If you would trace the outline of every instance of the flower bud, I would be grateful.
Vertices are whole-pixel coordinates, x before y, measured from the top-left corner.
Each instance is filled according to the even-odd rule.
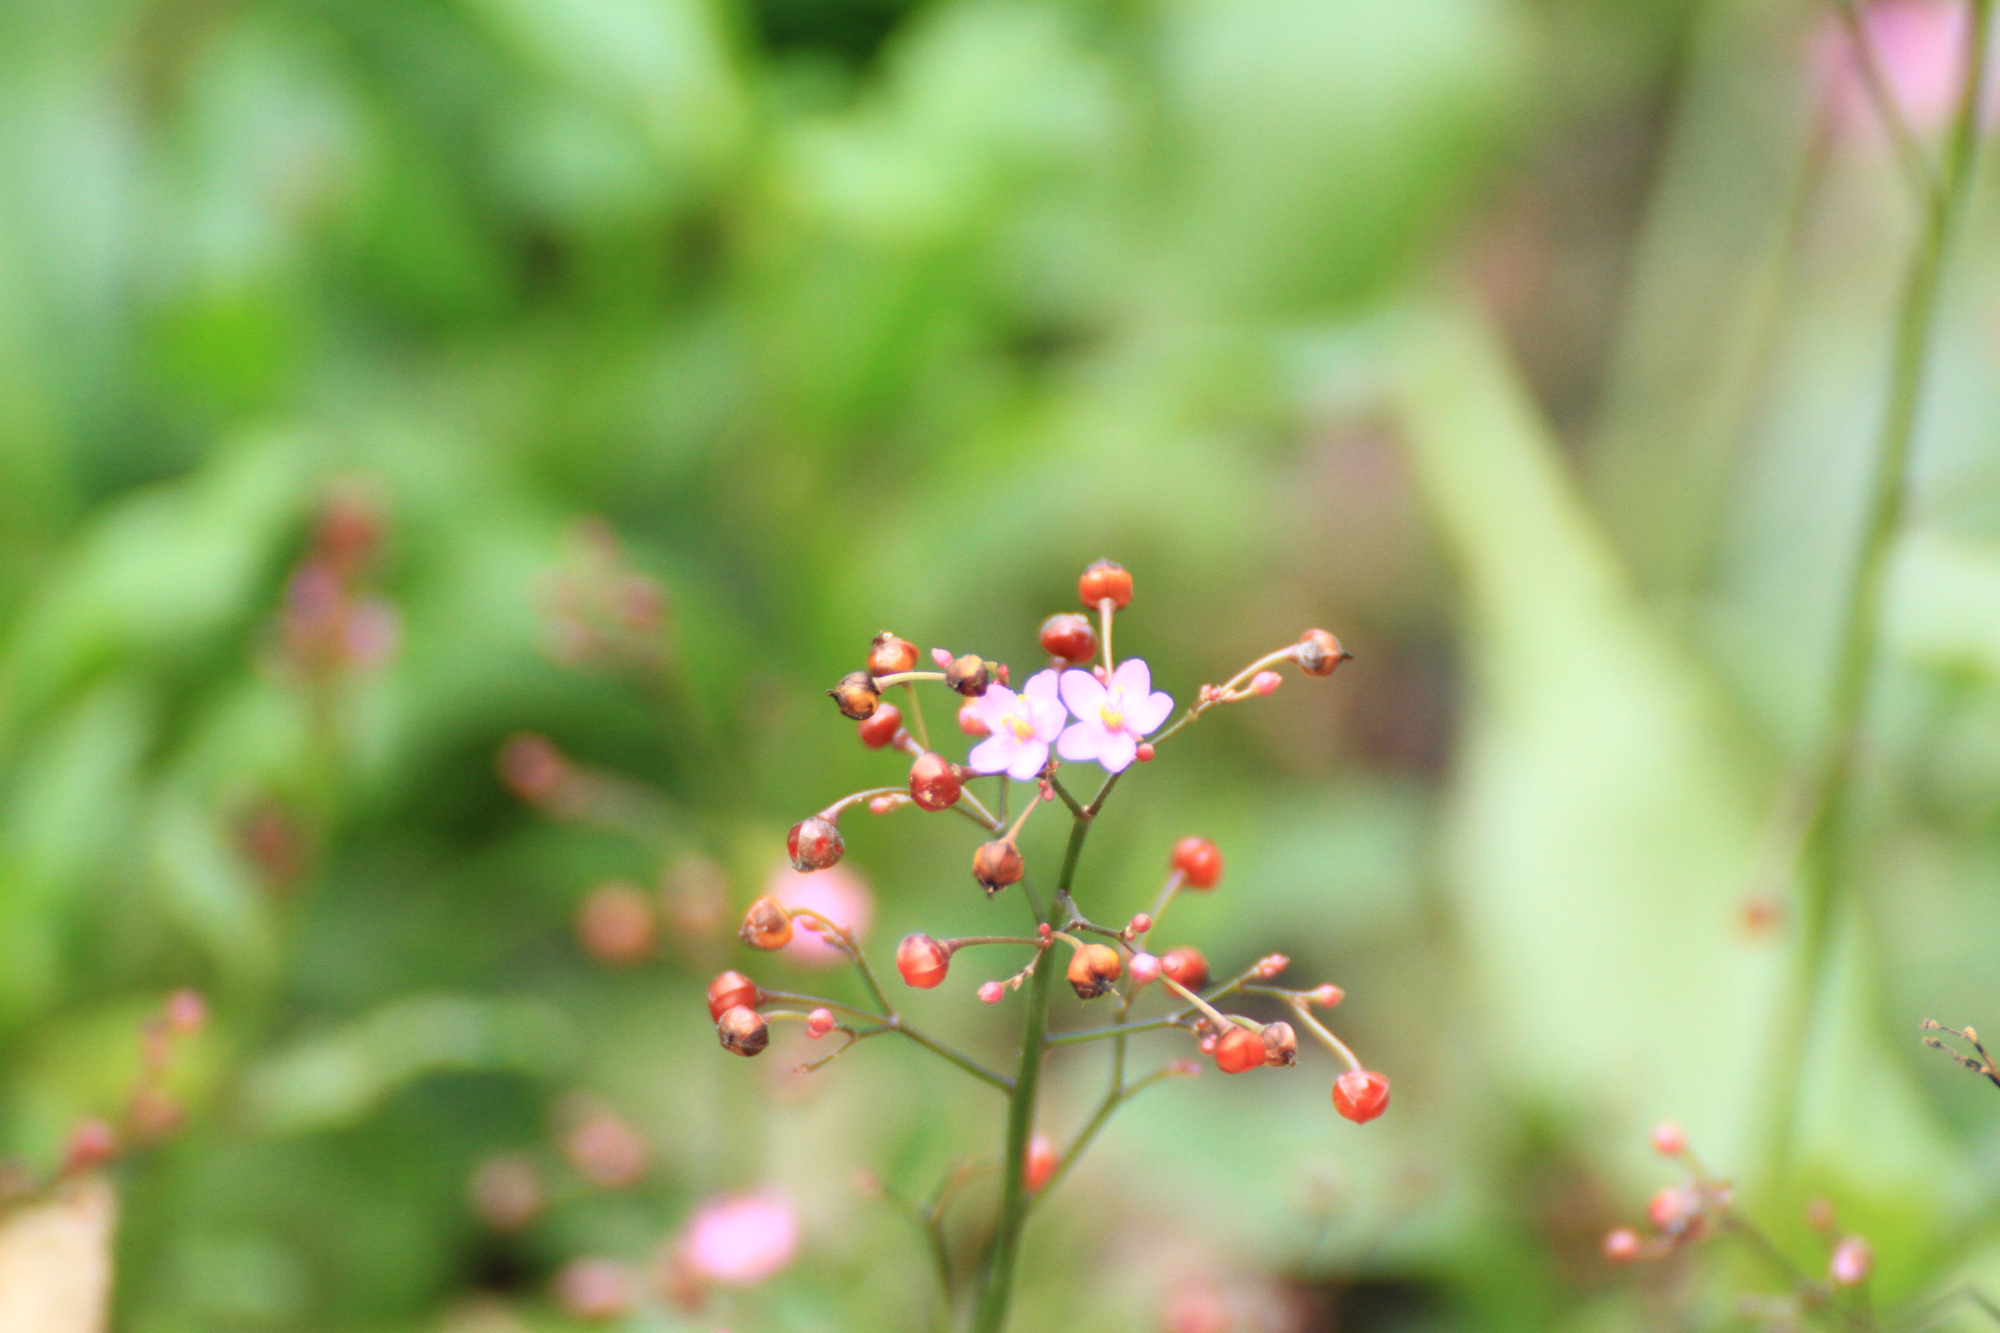
[[[1223,867],[1222,858],[1218,848],[1208,839],[1190,836],[1181,839],[1174,847],[1170,866],[1181,873],[1187,887],[1199,890],[1211,889],[1219,880]]]
[[[1031,1138],[1023,1164],[1023,1182],[1029,1194],[1037,1192],[1052,1178],[1058,1164],[1058,1157],[1052,1144],[1046,1136],[1038,1134]]]
[[[919,660],[919,651],[916,645],[888,631],[883,631],[874,637],[867,660],[867,671],[873,676],[885,676],[914,670]]]
[[[1253,974],[1257,979],[1266,980],[1276,978],[1289,964],[1290,960],[1288,956],[1281,954],[1272,954],[1259,959],[1253,968]]]
[[[841,678],[835,687],[826,693],[835,700],[842,715],[854,721],[867,720],[876,710],[880,701],[880,693],[868,671],[854,671]]]
[[[189,1036],[199,1031],[206,1024],[208,1013],[207,1004],[202,994],[190,988],[182,988],[174,991],[167,997],[164,1012],[168,1028],[177,1036]]]
[[[1019,882],[1024,875],[1024,859],[1014,843],[1007,839],[997,839],[983,844],[976,850],[972,864],[974,878],[984,887],[989,896],[1007,886]]]
[[[1851,1287],[1866,1281],[1872,1271],[1873,1255],[1871,1246],[1860,1236],[1847,1236],[1836,1245],[1830,1259],[1829,1274],[1835,1285]]]
[[[1296,643],[1296,659],[1304,671],[1314,676],[1330,676],[1341,661],[1350,659],[1351,655],[1346,653],[1335,636],[1321,629],[1308,629]]]
[[[734,1007],[756,1008],[762,1001],[762,994],[757,985],[740,972],[729,970],[718,975],[708,986],[708,1005],[712,1020],[719,1020],[722,1013]]]
[[[1274,671],[1266,670],[1255,673],[1250,684],[1251,693],[1258,696],[1267,696],[1275,691],[1282,683],[1283,677]]]
[[[1004,997],[1006,988],[1003,983],[996,981],[987,981],[978,988],[977,995],[981,1002],[989,1005],[999,1003]]]
[[[1332,1097],[1335,1108],[1340,1115],[1358,1124],[1367,1122],[1381,1115],[1389,1103],[1390,1085],[1386,1077],[1373,1071],[1355,1070],[1341,1075],[1335,1082]]]
[[[1266,1064],[1266,1051],[1262,1036],[1232,1023],[1218,1039],[1213,1053],[1218,1066],[1225,1073],[1242,1073]]]
[[[1167,951],[1160,959],[1161,973],[1188,990],[1199,990],[1208,984],[1210,974],[1208,965],[1200,951],[1190,946],[1181,946]]]
[[[717,1030],[720,1043],[724,1049],[741,1056],[752,1057],[762,1052],[769,1044],[769,1031],[767,1021],[754,1010],[744,1006],[727,1009],[717,1020]]]
[[[101,1118],[92,1117],[81,1120],[72,1127],[65,1145],[62,1172],[67,1175],[92,1169],[113,1159],[120,1152],[117,1132],[109,1122]]]
[[[1153,923],[1151,915],[1145,912],[1141,912],[1134,915],[1129,921],[1125,932],[1128,937],[1137,937],[1149,932]]]
[[[739,937],[743,943],[757,949],[771,951],[784,947],[793,938],[793,922],[790,914],[776,898],[766,895],[753,902],[747,912],[739,931]]]
[[[1080,999],[1088,1000],[1102,996],[1121,975],[1122,967],[1118,953],[1109,946],[1094,943],[1082,946],[1073,952],[1067,971],[1067,978]]]
[[[1641,1239],[1633,1229],[1621,1226],[1607,1233],[1602,1244],[1603,1255],[1607,1261],[1615,1263],[1629,1263],[1638,1258],[1641,1251]]]
[[[808,1036],[813,1039],[820,1039],[833,1030],[836,1025],[835,1015],[829,1008],[821,1007],[813,1010],[809,1013],[806,1026]]]
[[[950,807],[959,800],[962,790],[962,781],[952,764],[934,752],[928,752],[919,756],[913,764],[910,774],[909,784],[912,797],[921,808],[930,811],[939,811]]]
[[[1156,956],[1147,952],[1137,952],[1131,958],[1129,964],[1130,983],[1136,990],[1158,979],[1161,972],[1161,960]]]
[[[1097,654],[1098,644],[1096,633],[1087,617],[1073,613],[1060,613],[1049,617],[1040,628],[1039,637],[1041,645],[1051,656],[1070,665],[1090,661]]]
[[[1326,983],[1306,993],[1306,998],[1310,1003],[1323,1008],[1331,1008],[1337,1006],[1344,998],[1344,990],[1337,985]]]
[[[1143,763],[1152,761],[1156,756],[1156,748],[1152,742],[1141,742],[1135,748],[1135,759]]]
[[[795,869],[804,872],[823,870],[836,864],[844,854],[844,842],[836,824],[816,814],[799,822],[790,829],[787,840],[788,855]]]
[[[991,665],[975,654],[967,654],[953,660],[945,669],[946,684],[952,689],[970,698],[977,698],[984,694],[994,675]]]
[[[1685,1150],[1685,1138],[1680,1126],[1667,1121],[1655,1127],[1651,1136],[1652,1145],[1661,1156],[1672,1157],[1680,1155]]]
[[[1122,609],[1131,603],[1133,590],[1132,575],[1123,567],[1108,560],[1099,560],[1088,567],[1079,578],[1078,595],[1085,607],[1096,608],[1104,600],[1111,600],[1115,609]]]
[[[896,706],[884,704],[877,707],[871,715],[857,724],[858,735],[864,745],[871,749],[879,749],[892,743],[901,725],[901,712]]]
[[[990,728],[980,715],[977,701],[968,699],[958,710],[957,719],[961,731],[968,736],[978,738],[990,734]]]
[[[1266,1025],[1261,1035],[1264,1052],[1264,1063],[1271,1066],[1288,1067],[1296,1065],[1297,1041],[1295,1031],[1288,1022],[1277,1021]]]
[[[915,988],[927,989],[934,988],[943,982],[948,972],[950,951],[928,934],[916,933],[905,937],[898,946],[895,957],[895,964],[905,983]]]

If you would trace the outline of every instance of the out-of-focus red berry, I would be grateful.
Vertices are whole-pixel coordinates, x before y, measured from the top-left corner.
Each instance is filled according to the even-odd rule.
[[[1381,1115],[1389,1105],[1390,1087],[1387,1077],[1373,1071],[1355,1070],[1341,1075],[1335,1082],[1332,1099],[1338,1114],[1356,1123],[1365,1123]]]
[[[835,1016],[830,1009],[822,1007],[813,1010],[809,1013],[807,1021],[807,1035],[813,1039],[823,1038],[837,1026]]]
[[[1121,975],[1122,966],[1118,953],[1109,946],[1094,943],[1084,945],[1073,952],[1067,971],[1067,977],[1079,998],[1089,1000],[1103,995]]]
[[[1078,595],[1084,605],[1094,609],[1104,600],[1110,600],[1115,609],[1122,609],[1131,603],[1133,592],[1132,575],[1123,567],[1108,560],[1099,560],[1088,567],[1079,578]]]
[[[1131,985],[1136,989],[1144,986],[1158,979],[1161,973],[1161,960],[1153,954],[1141,951],[1134,954],[1129,962],[1129,973]]]
[[[1694,1191],[1670,1186],[1659,1191],[1648,1201],[1647,1218],[1657,1230],[1674,1235],[1684,1229],[1691,1220],[1699,1214],[1701,1204],[1699,1197]]]
[[[1602,1244],[1603,1254],[1606,1260],[1615,1263],[1628,1263],[1638,1258],[1641,1251],[1641,1239],[1633,1229],[1621,1226],[1607,1233]]]
[[[1174,847],[1171,860],[1171,867],[1181,872],[1187,887],[1202,890],[1210,889],[1219,881],[1223,867],[1221,854],[1213,842],[1207,839],[1193,836],[1182,838]]]
[[[867,661],[867,669],[872,676],[885,676],[914,670],[919,660],[919,651],[916,645],[884,630],[873,639]]]
[[[943,945],[927,934],[917,933],[905,937],[898,945],[895,961],[898,971],[909,986],[926,989],[934,988],[942,983],[948,973],[950,953]]]
[[[725,1010],[739,1006],[754,1008],[762,1001],[761,992],[755,983],[739,972],[732,970],[719,974],[708,986],[708,1005],[712,1020],[717,1020]]]
[[[1023,1178],[1026,1189],[1031,1193],[1037,1192],[1045,1186],[1055,1171],[1058,1164],[1057,1154],[1051,1142],[1046,1136],[1038,1134],[1031,1138],[1023,1164]]]
[[[794,868],[802,873],[826,869],[838,863],[844,853],[844,843],[836,824],[815,814],[791,827],[787,839],[787,851]]]
[[[525,732],[512,738],[504,745],[499,758],[500,774],[508,787],[523,800],[538,802],[553,796],[566,777],[568,765],[558,748],[544,736]]]
[[[92,1169],[117,1157],[120,1147],[117,1132],[108,1121],[95,1116],[77,1122],[70,1130],[65,1146],[62,1169],[65,1174],[73,1174]]]
[[[170,993],[165,1003],[164,1014],[168,1028],[178,1036],[189,1036],[200,1031],[207,1021],[208,1006],[201,992],[188,988],[181,988]]]
[[[1189,990],[1199,990],[1208,983],[1210,974],[1208,964],[1199,950],[1191,946],[1179,946],[1160,956],[1160,967],[1162,974]]]
[[[942,756],[935,753],[928,752],[919,756],[913,764],[910,774],[909,784],[912,797],[920,807],[930,811],[939,811],[950,807],[958,801],[962,792],[962,782],[953,765]]]
[[[1654,1149],[1663,1156],[1672,1157],[1680,1155],[1685,1149],[1685,1136],[1680,1127],[1672,1122],[1662,1122],[1652,1132],[1651,1138]]]
[[[767,951],[779,949],[789,943],[793,935],[793,922],[790,914],[774,896],[766,895],[755,900],[747,911],[739,931],[740,940],[751,947]]]
[[[1097,654],[1098,642],[1096,631],[1086,617],[1075,613],[1060,613],[1050,616],[1041,626],[1039,634],[1040,645],[1052,656],[1068,664],[1077,664],[1091,660]]]
[[[880,749],[890,744],[901,726],[901,712],[895,705],[882,704],[866,719],[857,724],[857,731],[860,739],[869,749]]]
[[[650,896],[634,885],[609,882],[590,891],[579,904],[575,924],[581,946],[589,956],[607,964],[626,965],[640,961],[651,953],[657,933],[657,922]]]
[[[1841,1286],[1856,1286],[1867,1280],[1872,1271],[1873,1259],[1872,1248],[1866,1240],[1858,1236],[1849,1236],[1842,1239],[1835,1247],[1829,1262],[1829,1275],[1835,1284]]]
[[[623,1118],[606,1109],[587,1112],[568,1128],[561,1141],[564,1154],[583,1178],[598,1189],[621,1189],[636,1183],[646,1174],[650,1153],[644,1137]]]
[[[1218,1039],[1214,1054],[1217,1065],[1225,1073],[1242,1073],[1266,1063],[1266,1050],[1261,1035],[1232,1024]]]

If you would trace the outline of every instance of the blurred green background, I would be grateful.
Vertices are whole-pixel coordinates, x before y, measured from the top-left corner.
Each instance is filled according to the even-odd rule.
[[[46,1170],[78,1115],[114,1113],[138,1065],[137,1023],[174,986],[200,986],[216,1015],[173,1076],[186,1130],[122,1164],[115,1327],[132,1332],[568,1328],[549,1277],[585,1255],[643,1265],[706,1196],[776,1186],[804,1216],[801,1257],[781,1276],[688,1313],[648,1304],[631,1327],[735,1331],[929,1328],[930,1275],[906,1222],[850,1183],[856,1167],[917,1195],[956,1157],[998,1149],[997,1099],[919,1052],[871,1042],[804,1081],[796,1029],[756,1063],[719,1053],[699,993],[719,966],[857,999],[851,983],[740,950],[731,925],[780,862],[785,827],[845,791],[900,780],[819,697],[879,629],[1032,667],[1035,627],[1101,554],[1136,572],[1116,641],[1179,698],[1320,623],[1358,656],[1336,676],[1215,714],[1121,786],[1088,851],[1078,899],[1102,920],[1148,904],[1175,836],[1214,837],[1230,870],[1163,932],[1229,971],[1272,949],[1350,993],[1336,1025],[1397,1087],[1392,1112],[1362,1129],[1331,1114],[1330,1065],[1166,1085],[1132,1106],[1032,1227],[1017,1329],[1696,1328],[1725,1323],[1749,1270],[1607,1269],[1597,1241],[1672,1176],[1643,1147],[1652,1120],[1677,1118],[1719,1172],[1755,1178],[1772,1018],[1789,946],[1787,794],[1814,753],[1914,209],[1841,64],[1829,5],[1778,0],[21,0],[0,10],[0,1149]],[[1953,259],[1865,758],[1863,856],[1809,1050],[1798,1182],[1752,1197],[1804,1263],[1819,1265],[1796,1206],[1817,1189],[1875,1243],[1884,1302],[1968,1276],[2000,1291],[2000,1100],[1914,1041],[1919,1018],[2000,1025],[2000,251],[1987,172]],[[970,828],[908,814],[847,820],[848,862],[874,893],[872,939],[1021,928],[966,875]],[[609,967],[579,945],[578,904],[607,881],[640,888],[661,932],[646,961]],[[908,1006],[964,1046],[1004,1058],[1014,1012],[972,1000],[997,959]],[[484,1226],[467,1184],[498,1153],[534,1162],[552,1199],[524,1228]],[[644,1140],[638,1179],[595,1188],[561,1150],[579,1117],[610,1115]],[[495,760],[519,733],[548,736],[592,799],[519,800]],[[1044,1124],[1064,1138],[1099,1094],[1103,1051],[1060,1054]],[[1942,75],[1920,40],[1885,51],[1913,106]],[[1052,865],[1061,832],[1049,818],[1026,835],[1030,864]],[[1201,1292],[1220,1293],[1233,1323],[1185,1323]],[[989,1196],[974,1186],[955,1237],[971,1248]],[[1905,27],[1959,9],[1903,0]],[[1190,1054],[1161,1036],[1135,1059]]]

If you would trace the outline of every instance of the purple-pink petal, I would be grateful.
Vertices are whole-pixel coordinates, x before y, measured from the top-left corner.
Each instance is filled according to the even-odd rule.
[[[1062,759],[1077,762],[1085,762],[1097,759],[1106,737],[1106,730],[1099,721],[1087,720],[1070,725],[1062,732],[1057,742],[1057,752]]]
[[[1015,759],[1015,751],[1023,745],[1011,732],[1001,728],[973,748],[968,757],[968,765],[977,772],[989,774],[1008,769]]]
[[[1174,705],[1172,697],[1164,692],[1154,692],[1129,706],[1127,727],[1137,735],[1142,736],[1149,734],[1160,726],[1172,712]]]
[[[1136,737],[1129,731],[1122,728],[1114,732],[1107,732],[1104,742],[1097,755],[1097,760],[1109,773],[1119,773],[1134,761],[1138,742]]]
[[[1006,771],[1013,780],[1026,782],[1034,779],[1046,764],[1049,747],[1045,741],[1020,742],[1014,760]]]
[[[1071,713],[1080,719],[1097,717],[1106,695],[1105,687],[1089,672],[1071,669],[1061,673],[1060,688],[1062,701]]]
[[[1151,692],[1150,669],[1146,662],[1139,658],[1128,658],[1117,666],[1112,674],[1110,684],[1122,688],[1127,698],[1134,699],[1144,698]]]

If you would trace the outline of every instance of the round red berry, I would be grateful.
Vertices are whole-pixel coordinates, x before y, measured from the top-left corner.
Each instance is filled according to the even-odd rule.
[[[895,957],[896,966],[905,983],[915,988],[932,989],[944,982],[948,971],[950,955],[945,947],[927,934],[917,933],[905,937],[898,946]]]
[[[723,1012],[736,1007],[755,1008],[761,1001],[761,992],[755,983],[739,972],[729,970],[718,975],[708,986],[708,1005],[712,1020],[718,1020]]]
[[[947,809],[959,800],[962,790],[962,782],[953,765],[942,756],[935,753],[928,752],[919,756],[913,764],[910,774],[909,784],[912,797],[920,807],[930,811]]]
[[[1061,613],[1051,616],[1040,626],[1039,639],[1042,647],[1053,657],[1071,664],[1086,662],[1096,655],[1098,644],[1096,632],[1087,617],[1074,613]]]
[[[1340,1076],[1334,1085],[1332,1100],[1339,1114],[1356,1123],[1366,1123],[1382,1114],[1389,1102],[1390,1086],[1386,1077],[1373,1071],[1353,1070]]]
[[[870,716],[857,724],[857,731],[860,739],[869,749],[879,749],[891,743],[901,726],[901,712],[895,705],[880,704]]]
[[[1188,990],[1198,990],[1207,984],[1210,976],[1209,967],[1200,951],[1190,946],[1179,946],[1160,956],[1160,970],[1167,977]]]
[[[1226,1073],[1241,1073],[1263,1065],[1268,1057],[1262,1036],[1232,1023],[1218,1040],[1214,1052],[1214,1057],[1219,1068]]]
[[[1133,591],[1132,577],[1124,567],[1108,560],[1099,560],[1088,567],[1080,577],[1078,587],[1079,598],[1086,607],[1096,608],[1103,600],[1110,600],[1116,609],[1122,609],[1131,603]]]
[[[1172,868],[1180,871],[1187,886],[1198,890],[1208,890],[1218,882],[1222,873],[1223,863],[1219,849],[1208,839],[1190,836],[1180,840],[1174,847],[1171,862]]]

